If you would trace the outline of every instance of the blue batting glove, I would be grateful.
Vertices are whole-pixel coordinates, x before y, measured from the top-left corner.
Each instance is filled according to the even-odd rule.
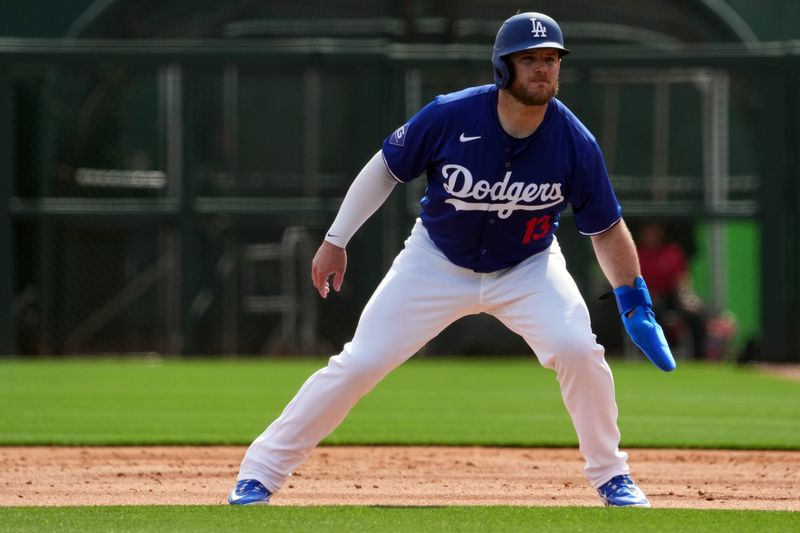
[[[655,315],[652,309],[652,301],[643,277],[637,277],[634,287],[626,286],[618,287],[613,290],[625,329],[633,341],[654,365],[666,372],[672,371],[677,367],[666,340],[661,326],[656,322]]]

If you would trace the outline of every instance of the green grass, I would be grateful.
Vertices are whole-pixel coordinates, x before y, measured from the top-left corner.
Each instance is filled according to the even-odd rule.
[[[589,508],[465,507],[363,507],[357,506],[232,508],[223,506],[0,508],[0,527],[4,531],[46,531],[75,532],[94,531],[117,532],[156,531],[214,531],[325,532],[358,531],[401,532],[496,531],[500,532],[531,531],[563,532],[568,533],[595,531],[608,532],[655,532],[678,531],[684,533],[700,532],[704,533],[740,531],[796,531],[800,521],[799,513],[755,511],[705,511],[676,509],[660,510]]]
[[[0,444],[248,444],[278,413],[311,373],[324,364],[323,360],[186,360],[0,360]],[[467,531],[657,532],[798,531],[799,513],[747,511],[627,510],[598,508],[448,507],[311,507],[233,508],[221,506],[197,506],[0,508],[0,531],[302,531]],[[561,401],[554,373],[541,368],[534,360],[508,359],[436,360],[411,361],[390,375],[358,405],[327,443],[550,445],[576,446],[575,435]],[[800,384],[737,367],[682,364],[676,373],[663,374],[646,363],[613,361],[624,447],[653,446],[800,448]]]
[[[325,364],[325,360],[13,360],[0,360],[0,444],[248,444],[280,411],[311,373]],[[534,446],[576,446],[576,437],[561,400],[554,373],[541,367],[532,359],[416,360],[399,367],[364,398],[326,443],[351,444],[442,444]],[[675,373],[663,374],[648,363],[613,361],[624,447],[695,447],[800,449],[800,383],[763,375],[751,369],[722,365],[681,364]]]

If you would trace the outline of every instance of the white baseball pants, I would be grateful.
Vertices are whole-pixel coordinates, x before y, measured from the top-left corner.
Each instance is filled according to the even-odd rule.
[[[352,340],[328,364],[309,378],[279,416],[250,446],[241,464],[238,479],[257,479],[273,492],[279,490],[289,475],[306,460],[312,449],[338,426],[356,402],[392,370],[408,359],[445,328],[460,317],[483,312],[495,316],[512,331],[522,336],[533,350],[543,366],[556,371],[563,398],[579,438],[580,450],[586,461],[584,474],[595,489],[615,475],[628,473],[627,454],[618,450],[620,437],[612,374],[604,358],[604,350],[591,330],[589,313],[555,240],[550,248],[509,269],[483,274],[457,266],[450,262],[430,239],[426,230],[418,220],[401,252],[364,309]]]

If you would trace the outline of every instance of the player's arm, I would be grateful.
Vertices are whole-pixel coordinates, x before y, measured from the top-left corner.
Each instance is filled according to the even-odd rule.
[[[636,279],[641,275],[635,244],[624,220],[620,219],[619,222],[606,231],[592,236],[592,242],[598,262],[603,272],[613,287],[619,287],[625,285],[633,287]]]
[[[662,330],[655,317],[648,289],[641,275],[638,257],[633,239],[624,222],[621,218],[618,223],[602,233],[592,236],[592,243],[600,266],[614,289],[614,293],[624,326],[633,341],[658,368],[665,371],[675,370],[676,365]]]
[[[355,178],[344,198],[341,206],[333,223],[327,233],[312,262],[311,276],[312,282],[322,298],[326,298],[330,290],[329,279],[333,275],[333,289],[338,292],[341,288],[347,265],[347,256],[345,248],[350,239],[363,224],[386,200],[397,182],[389,172],[379,150]]]

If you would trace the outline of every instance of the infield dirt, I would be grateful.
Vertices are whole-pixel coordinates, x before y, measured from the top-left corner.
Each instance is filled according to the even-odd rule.
[[[373,505],[402,506],[477,505],[562,506],[601,506],[600,500],[582,476],[582,459],[576,449],[543,449],[472,447],[324,447],[319,447],[272,500],[273,505]],[[0,447],[0,506],[224,504],[245,449],[241,447]],[[654,450],[628,449],[634,476],[656,508],[800,510],[800,451]]]

